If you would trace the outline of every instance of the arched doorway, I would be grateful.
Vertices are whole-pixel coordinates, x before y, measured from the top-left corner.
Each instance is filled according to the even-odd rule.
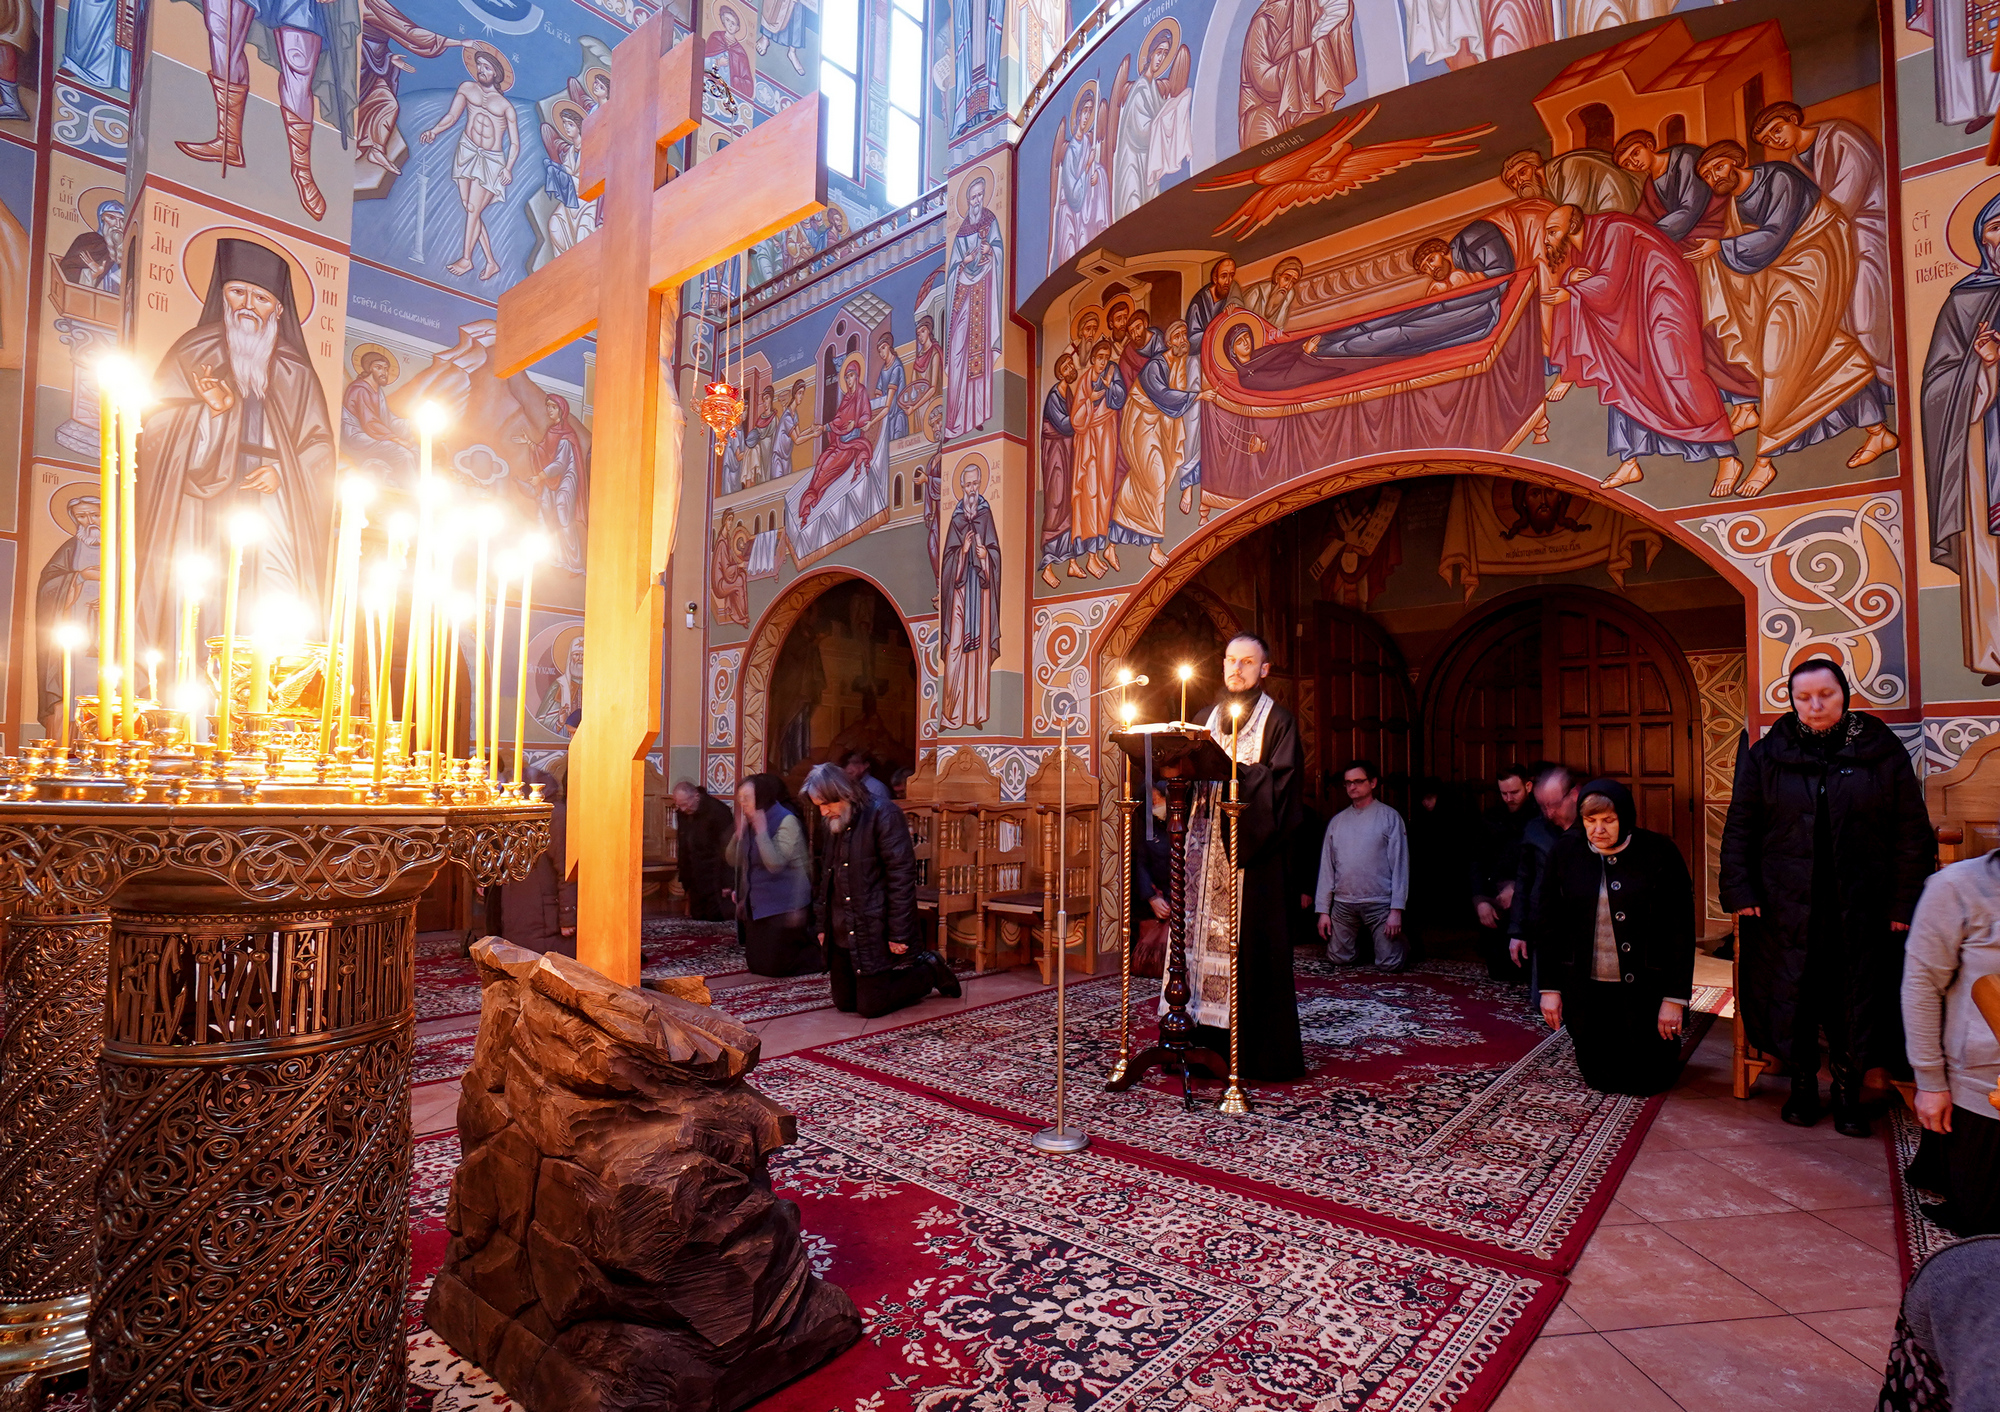
[[[1488,460],[1354,465],[1305,478],[1218,518],[1181,545],[1169,566],[1147,576],[1100,637],[1100,679],[1122,664],[1140,666],[1141,643],[1177,599],[1203,590],[1276,648],[1271,690],[1300,717],[1309,801],[1328,811],[1345,803],[1331,772],[1355,753],[1456,783],[1454,792],[1494,794],[1491,771],[1506,761],[1558,758],[1628,779],[1642,798],[1645,820],[1706,864],[1705,890],[1713,910],[1713,857],[1728,788],[1728,753],[1744,721],[1745,648],[1756,634],[1741,574],[1682,523],[1644,515],[1565,472],[1497,456]],[[1657,541],[1648,556],[1627,556],[1616,579],[1605,563],[1513,578],[1493,559],[1473,590],[1444,574],[1441,544],[1453,520],[1446,482],[1463,477],[1516,479],[1567,494],[1623,516],[1628,546],[1635,530]],[[1393,485],[1402,494],[1392,530],[1378,535],[1356,492]],[[1437,688],[1450,663],[1458,677],[1492,688],[1439,708]],[[1544,623],[1542,600],[1586,606]],[[1155,671],[1149,712],[1163,718],[1162,677]],[[1541,697],[1545,679],[1570,691],[1567,703]],[[1384,780],[1390,802],[1408,805],[1399,781]],[[1370,733],[1357,743],[1352,722]]]
[[[919,682],[914,650],[900,613],[880,587],[858,576],[827,574],[794,581],[761,620],[746,658],[743,687],[743,774],[772,770],[796,787],[813,764],[859,749],[873,757],[875,773],[886,783],[916,764]]]
[[[1438,658],[1425,683],[1424,706],[1430,770],[1447,778],[1490,783],[1501,765],[1551,759],[1626,783],[1637,801],[1641,826],[1672,836],[1687,858],[1695,857],[1694,805],[1700,796],[1699,704],[1684,650],[1655,618],[1625,599],[1587,587],[1530,588],[1504,597],[1468,624]]]

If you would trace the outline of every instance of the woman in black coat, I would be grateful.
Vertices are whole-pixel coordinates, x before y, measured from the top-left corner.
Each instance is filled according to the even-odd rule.
[[[1895,733],[1873,715],[1848,709],[1849,685],[1838,664],[1815,658],[1793,669],[1789,684],[1793,709],[1753,746],[1746,733],[1739,745],[1733,792],[1721,841],[1719,882],[1722,906],[1741,917],[1740,1003],[1750,1043],[1782,1058],[1793,1085],[1781,1116],[1794,1125],[1812,1126],[1822,1114],[1817,1082],[1822,1027],[1830,1050],[1836,1127],[1846,1135],[1867,1136],[1870,1125],[1860,1106],[1861,1079],[1869,1067],[1906,1064],[1899,1006],[1903,937],[1936,856],[1934,835],[1909,755]]]
[[[1660,1094],[1673,1084],[1680,1066],[1680,1034],[1691,988],[1695,942],[1693,891],[1685,863],[1670,837],[1635,827],[1636,812],[1630,792],[1615,780],[1597,779],[1582,788],[1580,809],[1582,832],[1562,834],[1550,850],[1539,884],[1537,949],[1543,1014],[1553,1028],[1567,1024],[1585,1082],[1598,1091],[1638,1095]]]

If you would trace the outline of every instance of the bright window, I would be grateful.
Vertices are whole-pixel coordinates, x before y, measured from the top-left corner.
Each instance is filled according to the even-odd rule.
[[[858,180],[858,120],[860,85],[860,23],[859,0],[824,0],[821,21],[820,87],[827,100],[826,160],[829,168],[850,180]]]
[[[924,81],[924,39],[919,0],[895,0],[889,17],[890,29],[885,187],[889,202],[902,206],[918,197],[922,178],[922,112]]]

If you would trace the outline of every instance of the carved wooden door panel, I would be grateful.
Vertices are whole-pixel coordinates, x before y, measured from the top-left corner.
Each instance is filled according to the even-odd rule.
[[[1497,799],[1493,782],[1498,769],[1510,763],[1525,765],[1544,757],[1544,720],[1542,612],[1539,602],[1527,601],[1477,624],[1463,643],[1446,653],[1441,684],[1434,693],[1429,727],[1430,751],[1426,771],[1467,787],[1465,792],[1483,805]]]
[[[1392,639],[1366,615],[1333,605],[1319,604],[1316,616],[1317,647],[1314,688],[1318,696],[1317,765],[1320,798],[1337,807],[1345,802],[1339,783],[1340,773],[1351,758],[1374,759],[1383,776],[1386,796],[1399,805],[1405,804],[1413,745],[1414,711],[1406,666]]]
[[[1592,774],[1616,778],[1635,796],[1641,826],[1671,836],[1688,859],[1694,855],[1693,818],[1689,803],[1696,796],[1694,706],[1681,651],[1644,615],[1593,596],[1552,596],[1543,600],[1542,640],[1546,735],[1552,757]]]

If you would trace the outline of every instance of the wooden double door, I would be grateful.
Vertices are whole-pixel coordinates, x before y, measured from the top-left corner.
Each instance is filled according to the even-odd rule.
[[[1612,596],[1579,589],[1536,590],[1494,609],[1471,625],[1439,659],[1425,690],[1427,770],[1449,780],[1475,784],[1490,797],[1496,769],[1546,758],[1625,783],[1635,797],[1641,826],[1671,836],[1693,866],[1700,776],[1696,699],[1684,655],[1650,616]]]

